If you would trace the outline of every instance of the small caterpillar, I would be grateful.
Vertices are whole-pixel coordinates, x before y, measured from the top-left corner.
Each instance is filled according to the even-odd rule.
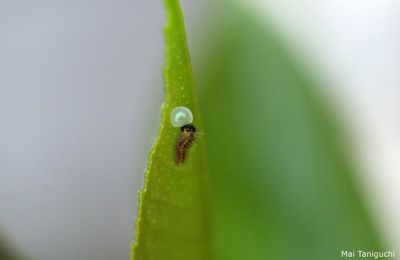
[[[192,124],[189,124],[185,125],[180,128],[181,132],[181,133],[178,138],[176,146],[176,154],[175,161],[177,165],[179,165],[185,162],[187,150],[191,147],[194,142],[196,138],[196,129]]]

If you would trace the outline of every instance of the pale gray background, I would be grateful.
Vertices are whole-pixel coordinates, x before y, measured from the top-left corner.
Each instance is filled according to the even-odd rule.
[[[137,189],[141,186],[148,153],[157,130],[163,96],[161,72],[164,52],[162,32],[164,17],[161,1],[130,1],[126,0],[108,1],[2,1],[0,3],[0,205],[0,225],[7,235],[22,249],[35,259],[47,260],[88,259],[127,259],[129,253],[137,202]]]
[[[128,259],[136,212],[137,190],[141,187],[148,153],[157,130],[163,97],[161,68],[163,64],[164,44],[161,29],[165,20],[161,1],[117,0],[44,1],[0,1],[0,227],[27,255],[39,260],[104,260]],[[360,163],[365,170],[366,188],[388,233],[395,239],[400,232],[397,222],[400,216],[399,119],[399,55],[400,37],[398,29],[400,8],[397,1],[333,1],[308,0],[303,2],[250,0],[240,2],[261,21],[274,22],[290,50],[299,57],[307,57],[304,64],[312,70],[318,67],[318,76],[336,97],[354,137]],[[201,44],[200,37],[207,41],[207,33],[201,30],[207,19],[205,15],[213,9],[211,0],[201,1],[182,1],[185,10],[190,44],[194,50]]]

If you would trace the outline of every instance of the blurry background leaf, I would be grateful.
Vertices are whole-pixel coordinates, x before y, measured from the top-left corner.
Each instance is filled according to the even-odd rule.
[[[170,118],[170,113],[173,108],[181,106],[187,107],[192,111],[194,118],[193,123],[198,132],[203,132],[194,84],[191,63],[187,46],[182,14],[178,0],[165,0],[168,21],[165,29],[166,43],[166,65],[164,73],[165,80],[166,100],[162,110],[162,121],[159,135],[150,154],[144,189],[140,192],[139,211],[136,226],[136,239],[132,251],[132,257],[137,260],[152,259],[210,259],[210,227],[209,222],[210,214],[208,178],[206,163],[204,138],[198,138],[195,142],[196,146],[189,149],[186,161],[181,165],[175,165],[175,147],[180,129],[171,125]]]
[[[216,245],[217,259],[339,259],[341,250],[380,250],[381,246],[378,234],[359,194],[349,153],[343,144],[344,138],[323,99],[316,93],[314,85],[292,62],[275,37],[249,15],[227,4],[223,8],[225,14],[218,17],[218,30],[203,39],[211,46],[207,51],[198,74],[201,97],[201,105],[204,109],[205,128],[209,150],[209,161],[216,215]]]
[[[22,259],[20,255],[20,252],[16,251],[15,249],[9,241],[5,238],[4,239],[4,235],[1,231],[0,233],[0,259],[3,260],[17,260]]]
[[[14,260],[16,259],[9,251],[7,247],[7,245],[4,245],[6,244],[0,242],[0,259],[5,260]]]

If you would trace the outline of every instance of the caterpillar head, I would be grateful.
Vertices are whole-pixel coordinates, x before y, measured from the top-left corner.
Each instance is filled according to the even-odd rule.
[[[194,133],[196,132],[196,128],[191,124],[186,124],[188,125],[185,125],[180,128],[182,133]]]

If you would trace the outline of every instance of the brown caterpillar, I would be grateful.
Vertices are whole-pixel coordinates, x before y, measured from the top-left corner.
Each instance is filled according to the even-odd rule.
[[[176,146],[176,154],[175,161],[177,165],[179,165],[185,162],[187,150],[189,149],[194,142],[196,138],[196,129],[193,125],[189,124],[188,124],[186,125],[185,125],[180,128],[181,132],[180,136],[178,138]]]

